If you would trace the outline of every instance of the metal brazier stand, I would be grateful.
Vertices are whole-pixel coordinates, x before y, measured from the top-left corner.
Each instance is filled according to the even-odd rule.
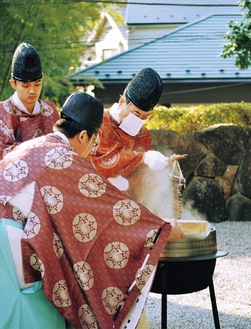
[[[213,275],[217,258],[227,255],[227,252],[219,251],[218,252],[210,255],[187,257],[172,257],[159,261],[154,281],[150,292],[158,293],[162,295],[161,312],[161,329],[167,329],[167,295],[185,294],[194,292],[209,288],[213,313],[215,328],[220,329],[220,325],[214,288],[213,281]]]
[[[222,251],[218,251],[216,247],[216,233],[214,228],[212,228],[209,236],[201,246],[199,241],[192,241],[181,240],[180,245],[178,239],[178,244],[167,245],[172,242],[167,242],[166,247],[159,260],[151,292],[157,293],[162,295],[161,308],[161,329],[167,329],[167,295],[187,294],[209,288],[215,327],[216,329],[220,329],[220,325],[213,282],[213,276],[217,258],[225,256],[229,253]],[[182,212],[182,204],[181,191],[185,184],[185,180],[180,169],[178,162],[176,164],[179,171],[179,176],[170,175],[173,191],[173,209],[175,218],[180,219]],[[215,247],[215,251],[210,249]]]

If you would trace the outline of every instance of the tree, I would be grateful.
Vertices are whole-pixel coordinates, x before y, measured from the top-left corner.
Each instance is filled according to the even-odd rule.
[[[68,74],[80,67],[80,59],[89,48],[87,40],[89,35],[100,16],[101,10],[112,8],[112,4],[108,5],[98,1],[69,1],[47,0],[0,0],[1,19],[0,26],[0,99],[2,100],[8,97],[13,92],[9,86],[9,81],[11,70],[11,62],[13,54],[17,46],[22,42],[26,42],[31,44],[36,48],[40,55],[44,74],[43,87],[41,98],[48,98],[61,105],[65,99],[74,89],[68,78]]]
[[[228,39],[229,42],[223,46],[223,50],[221,54],[222,57],[225,58],[233,56],[236,56],[235,61],[235,65],[240,69],[247,69],[251,64],[251,4],[251,0],[242,0],[237,4],[242,7],[243,15],[243,20],[239,23],[232,21],[229,22],[229,26],[231,31],[226,34],[224,38]]]

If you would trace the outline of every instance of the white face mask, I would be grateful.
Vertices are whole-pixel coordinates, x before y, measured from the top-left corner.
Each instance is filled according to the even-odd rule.
[[[128,134],[133,137],[138,134],[143,125],[146,121],[141,119],[132,113],[130,112],[120,125],[119,128],[120,128]]]

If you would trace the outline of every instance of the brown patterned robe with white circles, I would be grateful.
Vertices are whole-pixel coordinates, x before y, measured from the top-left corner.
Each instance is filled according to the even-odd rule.
[[[97,328],[107,329],[119,327],[158,262],[159,256],[165,245],[170,231],[170,225],[114,187],[100,174],[96,170],[89,161],[78,156],[62,138],[54,133],[20,144],[0,162],[0,218],[9,217],[24,224],[22,247],[26,282],[32,282],[42,276],[44,293],[64,317],[76,328],[92,329]],[[18,209],[11,207],[8,203],[22,188],[35,181],[35,190],[33,203],[26,219]]]

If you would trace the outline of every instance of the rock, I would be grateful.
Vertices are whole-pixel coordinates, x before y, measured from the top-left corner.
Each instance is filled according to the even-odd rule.
[[[213,178],[217,176],[221,176],[225,171],[227,169],[227,165],[216,157],[214,154],[210,153],[200,162],[196,170],[195,171],[195,175],[198,176],[207,177],[211,177]]]
[[[227,220],[230,221],[250,221],[251,219],[251,199],[247,198],[239,193],[236,193],[236,194],[232,196],[227,200],[226,205]]]
[[[205,146],[199,143],[190,135],[181,134],[174,131],[166,130],[168,131],[153,130],[155,131],[151,131],[152,143],[152,148],[159,151],[168,156],[174,153],[179,154],[188,154],[188,157],[185,159],[180,161],[180,165],[183,173],[186,178],[192,174],[193,174],[194,170],[200,162],[207,154],[207,150]]]
[[[192,210],[196,211],[203,216],[209,221],[218,222],[226,220],[236,221],[251,220],[251,210],[250,206],[251,198],[251,128],[245,127],[229,124],[230,125],[223,124],[212,126],[202,131],[194,133],[193,135],[188,135],[169,130],[153,130],[151,133],[153,144],[153,149],[157,150],[168,156],[173,153],[180,154],[188,153],[188,157],[180,161],[180,166],[187,183],[187,187],[182,193],[184,206],[192,205]],[[156,207],[161,208],[156,202]]]
[[[224,209],[224,200],[222,190],[215,180],[208,178],[194,177],[190,182],[185,190],[184,190],[182,195],[184,203],[193,201],[192,207],[201,213],[206,215],[206,219],[210,222],[220,222],[225,220]]]
[[[196,140],[204,145],[217,157],[221,160],[228,165],[239,165],[243,156],[247,142],[249,137],[249,133],[246,128],[234,125],[216,125],[208,128],[200,132],[195,133],[194,136]]]
[[[238,166],[227,166],[227,168],[225,172],[222,176],[219,176],[215,177],[216,182],[222,187],[224,195],[224,199],[226,200],[230,197],[232,190],[233,185],[237,170],[238,170]]]
[[[240,167],[236,176],[236,179],[234,183],[234,193],[240,192],[242,194],[249,198],[251,198],[251,151],[251,141],[250,139],[245,150],[243,157],[242,156]]]

